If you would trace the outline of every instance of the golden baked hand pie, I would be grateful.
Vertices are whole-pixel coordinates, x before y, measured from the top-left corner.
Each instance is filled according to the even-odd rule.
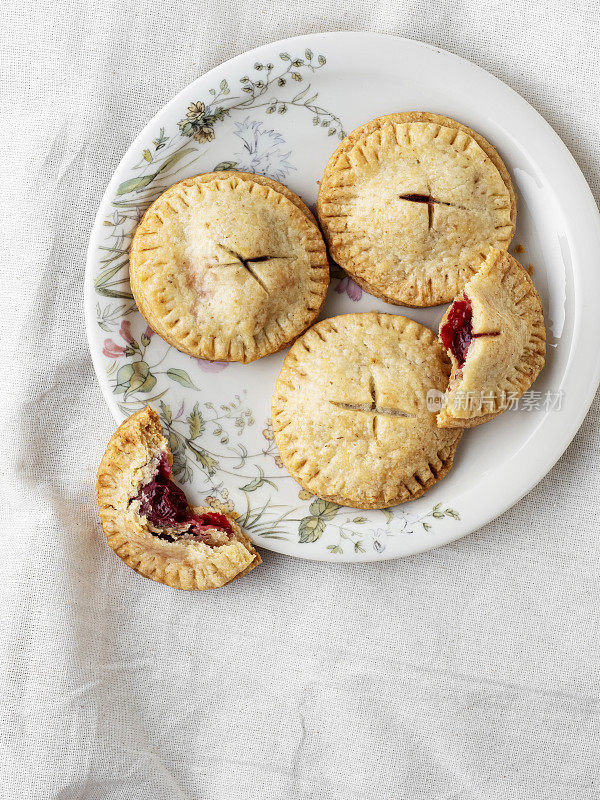
[[[506,250],[514,234],[516,219],[516,196],[507,170],[496,150],[476,132],[449,118],[423,112],[393,114],[376,119],[358,128],[343,140],[328,162],[321,180],[317,212],[331,255],[366,291],[391,303],[412,306],[432,306],[451,301],[483,261],[489,245]]]
[[[272,403],[273,431],[282,460],[292,477],[304,488],[323,499],[358,508],[382,508],[417,498],[447,474],[451,467],[461,431],[443,430],[436,425],[436,415],[427,409],[427,394],[431,389],[442,393],[447,387],[450,365],[443,348],[429,329],[402,316],[370,312],[333,317],[319,322],[297,340],[287,355],[277,381]]]
[[[171,186],[147,210],[136,231],[130,249],[130,283],[139,310],[149,324],[161,337],[181,351],[201,359],[249,362],[284,348],[315,320],[325,299],[329,278],[325,244],[310,212],[303,202],[287,188],[267,178],[246,173],[222,172],[196,176]]]
[[[148,407],[127,418],[112,436],[100,465],[97,477],[97,495],[102,526],[110,546],[123,561],[144,577],[181,589],[202,590],[220,587],[245,574],[262,562],[248,537],[231,518],[211,508],[189,506],[183,491],[172,482],[172,457],[157,414]]]
[[[438,416],[438,425],[445,428],[472,427],[488,421],[504,411],[529,388],[545,364],[546,337],[541,300],[527,271],[507,252],[491,249],[484,264],[446,312],[440,325],[440,339],[451,357],[452,371],[444,405]]]

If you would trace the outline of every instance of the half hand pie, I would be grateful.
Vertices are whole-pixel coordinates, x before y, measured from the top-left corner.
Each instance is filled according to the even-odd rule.
[[[315,320],[324,301],[329,279],[325,245],[311,213],[301,200],[285,187],[267,178],[244,173],[224,172],[196,176],[171,186],[148,208],[137,229],[130,248],[130,283],[139,310],[149,324],[161,337],[181,351],[202,359],[249,362],[284,348]]]
[[[157,415],[148,407],[127,418],[112,436],[99,468],[97,479],[97,495],[102,526],[110,546],[121,559],[141,575],[175,588],[200,590],[220,587],[247,573],[262,561],[248,537],[231,518],[210,508],[188,506],[184,492],[172,482],[172,458]]]
[[[507,252],[491,249],[484,264],[446,312],[440,325],[440,339],[449,352],[452,363],[452,371],[443,409],[438,413],[438,425],[444,428],[472,427],[488,421],[504,411],[531,386],[544,365],[546,345],[546,338],[541,300],[527,271]]]
[[[293,478],[304,488],[323,499],[358,508],[382,508],[417,498],[448,474],[462,432],[437,428],[435,414],[427,410],[427,394],[431,389],[443,392],[447,386],[450,366],[443,348],[429,329],[402,316],[374,313],[340,315],[319,322],[297,340],[287,355],[276,384],[272,406],[274,436],[283,462]]]
[[[476,132],[447,117],[421,112],[393,114],[376,119],[357,129],[343,140],[328,162],[321,181],[317,207],[319,219],[332,256],[366,291],[391,303],[412,306],[432,306],[451,301],[483,261],[489,245],[506,250],[514,234],[516,217],[516,196],[507,170],[496,150]]]

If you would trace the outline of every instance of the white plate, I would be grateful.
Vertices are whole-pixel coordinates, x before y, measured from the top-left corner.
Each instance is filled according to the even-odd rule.
[[[590,190],[568,150],[544,120],[515,92],[485,71],[454,55],[415,41],[366,33],[329,33],[304,36],[267,45],[230,60],[201,77],[168,103],[142,131],[119,165],[105,193],[93,228],[88,255],[85,304],[90,348],[102,390],[117,422],[146,403],[158,410],[170,434],[179,479],[194,502],[209,496],[240,511],[242,523],[257,545],[304,558],[338,561],[371,561],[417,553],[468,534],[509,508],[546,474],[576,433],[592,401],[600,376],[600,269],[600,221]],[[533,266],[533,278],[543,299],[548,333],[548,362],[526,403],[491,423],[465,433],[452,472],[421,499],[386,511],[358,512],[308,497],[278,464],[269,421],[272,388],[284,354],[277,354],[248,365],[214,365],[182,355],[147,330],[130,297],[127,279],[127,248],[132,231],[149,202],[176,180],[224,166],[263,173],[286,183],[312,205],[323,166],[344,133],[383,113],[423,109],[453,117],[482,133],[500,152],[510,170],[519,196],[518,227],[513,245],[523,245],[522,262]],[[364,293],[348,280],[333,279],[323,316],[374,309],[404,314],[435,329],[445,308],[414,310],[390,306]]]

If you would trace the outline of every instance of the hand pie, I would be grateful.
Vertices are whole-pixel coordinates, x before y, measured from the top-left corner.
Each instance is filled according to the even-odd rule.
[[[343,505],[367,509],[386,507],[414,499],[425,493],[450,470],[461,431],[438,429],[435,414],[427,409],[427,395],[430,390],[445,392],[450,370],[449,362],[433,331],[402,316],[376,313],[361,313],[334,317],[319,322],[297,340],[287,355],[277,381],[272,403],[273,431],[282,460],[292,477],[304,488],[321,498]]]
[[[110,546],[123,561],[144,577],[181,589],[202,590],[220,587],[245,574],[262,562],[248,537],[231,518],[210,508],[189,506],[183,491],[172,482],[172,458],[157,415],[148,407],[127,418],[112,436],[100,465],[97,477],[97,495],[102,525]]]
[[[148,323],[160,336],[179,350],[195,357],[211,360],[249,362],[284,348],[315,320],[325,299],[329,278],[325,244],[310,212],[301,200],[284,186],[267,178],[246,173],[222,172],[207,174],[184,180],[167,189],[147,210],[136,231],[130,248],[130,283],[138,308]]]
[[[484,264],[446,312],[440,325],[440,339],[451,357],[452,369],[444,406],[438,415],[438,425],[444,428],[459,428],[472,427],[488,421],[504,411],[529,388],[545,364],[546,338],[541,300],[527,271],[507,252],[491,249]]]
[[[328,162],[321,181],[317,207],[318,216],[332,257],[366,291],[391,303],[412,306],[432,306],[451,301],[481,264],[489,246],[507,249],[515,231],[516,197],[508,172],[496,150],[476,132],[447,117],[421,112],[393,114],[376,119],[358,128],[343,140]]]

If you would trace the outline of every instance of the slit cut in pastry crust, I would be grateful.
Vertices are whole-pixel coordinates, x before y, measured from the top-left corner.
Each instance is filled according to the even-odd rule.
[[[323,499],[343,505],[367,509],[383,508],[418,498],[446,475],[451,467],[461,431],[438,429],[435,413],[428,409],[428,392],[445,392],[451,365],[434,333],[427,328],[402,316],[370,312],[338,316],[320,321],[297,340],[287,355],[277,381],[272,403],[273,431],[283,463],[293,478],[304,488]]]
[[[211,360],[249,362],[286,347],[316,319],[324,301],[329,281],[329,271],[324,241],[309,208],[288,188],[263,176],[226,171],[195,176],[171,186],[147,209],[136,231],[130,249],[130,283],[138,308],[152,329],[174,347],[194,357]]]
[[[445,428],[463,428],[477,426],[494,418],[507,409],[528,390],[544,366],[546,347],[546,334],[541,300],[527,271],[507,252],[491,249],[484,264],[448,309],[440,324],[440,339],[450,355],[452,371],[442,410],[438,414],[438,426]]]
[[[250,540],[233,519],[208,507],[189,507],[183,491],[171,481],[172,456],[156,413],[147,406],[125,420],[112,436],[98,470],[96,489],[102,526],[110,547],[130,567],[145,577],[179,589],[202,590],[220,587],[244,575],[262,562]]]
[[[424,112],[406,112],[380,117],[358,128],[343,140],[328,162],[321,180],[317,206],[318,217],[332,257],[365,290],[390,303],[417,307],[438,305],[452,300],[482,263],[489,246],[507,249],[514,234],[516,221],[516,195],[507,169],[496,150],[478,133],[450,118]]]

